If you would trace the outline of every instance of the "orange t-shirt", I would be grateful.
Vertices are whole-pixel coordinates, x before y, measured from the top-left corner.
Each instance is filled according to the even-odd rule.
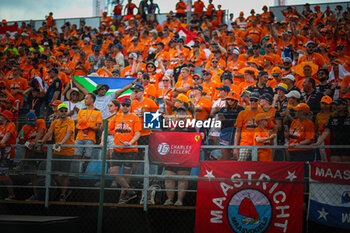
[[[24,135],[24,142],[33,142],[37,135],[40,130],[43,129],[46,133],[46,124],[44,120],[42,119],[37,119],[36,124],[33,126],[25,124],[22,128]],[[44,135],[43,133],[43,135],[42,138]]]
[[[329,116],[330,116],[334,113],[330,112],[328,113],[319,113],[316,115],[315,124],[316,126],[317,124],[318,132],[321,135],[323,132],[325,128],[325,124],[327,123]]]
[[[240,145],[245,146],[250,146],[254,145],[254,133],[257,126],[257,124],[255,120],[255,116],[259,113],[261,113],[261,110],[260,110],[253,112],[249,109],[244,110],[239,113],[236,121],[235,126],[241,128],[241,132]]]
[[[266,143],[258,142],[256,141],[256,137],[268,137],[270,136],[267,130],[259,127],[258,126],[255,130],[254,137],[254,146],[260,146],[271,145],[271,143],[270,143],[264,142]],[[273,161],[272,150],[273,149],[258,149],[258,160],[261,161]]]
[[[148,86],[144,86],[145,97],[149,98],[149,96],[151,96],[155,98],[157,97],[157,87],[156,89],[155,85],[151,84],[146,85]]]
[[[205,3],[201,1],[197,1],[193,3],[195,4],[193,6],[194,10],[194,13],[200,15],[198,14],[202,14],[204,6],[206,6],[203,4]]]
[[[123,116],[122,114],[117,114],[119,115],[114,116],[110,122],[109,124],[109,128],[110,130],[114,130],[115,134],[114,135],[114,144],[117,146],[123,145],[122,141],[123,142],[128,142],[134,137],[136,132],[141,131],[141,122],[138,116],[134,114],[131,114],[127,116]],[[139,150],[136,148],[114,148],[115,151],[120,152],[136,152]],[[137,145],[136,141],[133,145]]]
[[[6,143],[7,144],[11,145],[15,145],[16,143],[16,139],[17,133],[15,124],[11,122],[8,122],[5,126],[1,125],[0,126],[0,139],[1,141],[7,132],[8,132],[12,135],[10,137]],[[16,158],[15,157],[15,148],[5,148],[5,150],[10,149],[10,159]]]
[[[22,78],[15,78],[17,79],[13,79],[9,80],[6,82],[8,86],[7,86],[14,98],[17,100],[19,99],[21,102],[21,106],[23,103],[24,99],[24,95],[19,93],[18,93],[14,95],[12,94],[14,90],[19,90],[23,91],[29,88],[27,79]]]
[[[191,99],[192,102],[194,103],[195,107],[196,110],[198,109],[195,114],[195,118],[198,120],[204,120],[208,119],[208,117],[211,111],[213,103],[209,100],[205,98],[202,97],[199,101],[195,101],[195,99]],[[199,109],[197,108],[200,108],[200,111]]]
[[[299,143],[304,140],[309,139],[313,140],[315,136],[315,127],[314,123],[310,120],[306,119],[308,120],[301,121],[297,119],[292,122],[292,123],[289,130],[289,143]],[[311,149],[299,149],[291,148],[290,151],[294,151],[313,150]]]
[[[74,145],[75,143],[74,137],[75,133],[75,124],[73,119],[71,118],[67,118],[62,121],[61,119],[57,119],[53,121],[50,127],[50,130],[53,131],[56,143],[62,141],[68,131],[72,131],[73,132],[69,138],[64,144],[65,145]],[[74,147],[62,147],[60,151],[54,151],[55,154],[70,156],[74,155],[75,149]]]
[[[132,102],[131,107],[131,112],[137,115],[141,112],[143,111],[146,112],[153,112],[157,111],[158,107],[154,101],[148,98],[144,98],[143,102],[138,102],[135,98]],[[144,129],[142,125],[141,136],[149,135],[150,133],[150,129]],[[140,121],[143,122],[143,117],[144,116],[140,117]]]
[[[185,13],[185,8],[186,10],[187,4],[184,2],[178,2],[176,5],[176,12],[179,13]]]
[[[110,77],[106,71],[102,68],[101,68],[99,69],[98,69],[96,73],[101,77]],[[108,71],[112,73],[113,72],[113,68],[112,68]]]
[[[102,113],[99,109],[98,111],[96,108],[91,110],[87,109],[83,109],[79,110],[76,120],[78,123],[82,121],[87,121],[88,126],[91,127],[96,127],[98,123],[99,124],[102,124]],[[83,129],[85,130],[78,129],[78,134],[77,132],[76,140],[92,140],[95,144],[96,142],[95,137],[96,133],[94,130],[90,129]]]
[[[74,67],[75,67],[74,71],[70,74],[72,75],[81,76],[85,76],[89,74],[90,70],[91,70],[91,66],[89,62],[87,61],[85,61],[85,67],[89,72],[87,72],[79,67],[77,69],[76,67],[76,63]]]

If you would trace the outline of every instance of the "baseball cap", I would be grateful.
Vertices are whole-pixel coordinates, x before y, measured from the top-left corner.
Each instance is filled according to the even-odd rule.
[[[26,116],[26,124],[29,125],[35,125],[37,117],[35,113],[33,112],[28,112]]]
[[[272,103],[273,99],[272,95],[268,93],[264,93],[264,94],[260,96],[260,99],[262,99],[266,100],[271,103]]]
[[[332,98],[326,95],[327,96],[324,96],[322,97],[320,102],[322,103],[331,104],[333,100],[332,99]]]
[[[188,101],[189,101],[187,96],[183,94],[179,94],[175,99],[174,97],[174,100],[186,103],[188,103]]]
[[[49,73],[52,72],[56,73],[57,75],[59,72],[57,68],[51,68],[49,71]]]
[[[121,44],[117,44],[115,45],[119,50],[123,50],[121,49],[123,48]]]
[[[59,105],[58,106],[58,110],[62,109],[60,108],[64,108],[68,109],[68,106],[66,104],[62,103]]]
[[[121,101],[121,104],[127,104],[131,105],[132,102],[130,98],[125,97],[125,99],[124,97]]]
[[[275,88],[278,89],[285,91],[287,94],[288,90],[288,86],[284,83],[279,83],[281,84],[277,84],[279,85]]]
[[[131,90],[135,90],[144,91],[144,87],[140,84],[137,84],[130,88]]]
[[[310,41],[312,40],[309,41],[304,45],[307,46],[310,44],[315,44],[314,41]]]
[[[293,97],[297,99],[300,99],[301,96],[299,92],[295,90],[290,91],[287,95],[286,93],[285,97],[289,98]]]
[[[296,111],[303,111],[307,113],[311,112],[310,111],[310,108],[307,104],[303,103],[299,103],[296,107],[292,108]]]
[[[269,75],[267,74],[269,73],[263,70],[259,72],[258,77],[261,77],[265,75]]]
[[[218,90],[222,90],[228,93],[230,92],[230,90],[229,86],[225,85],[224,85],[220,87],[215,88]]]
[[[237,101],[239,100],[239,96],[238,93],[232,92],[230,92],[226,98],[227,99],[233,99]]]
[[[344,98],[339,98],[333,102],[335,103],[333,104],[340,105],[347,105],[347,100]]]
[[[260,94],[257,92],[252,92],[249,97],[249,99],[259,99],[260,98]]]
[[[58,106],[63,103],[63,102],[59,100],[55,100],[49,105],[54,106]]]
[[[295,82],[295,77],[292,75],[288,75],[282,78],[283,79],[288,79],[294,82]]]
[[[277,66],[272,69],[272,74],[273,76],[277,76],[282,73],[282,69],[281,71],[280,67]]]

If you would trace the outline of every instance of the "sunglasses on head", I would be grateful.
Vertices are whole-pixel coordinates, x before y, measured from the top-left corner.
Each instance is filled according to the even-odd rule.
[[[126,103],[122,104],[120,104],[124,107],[130,107],[132,105],[128,104],[124,104]]]

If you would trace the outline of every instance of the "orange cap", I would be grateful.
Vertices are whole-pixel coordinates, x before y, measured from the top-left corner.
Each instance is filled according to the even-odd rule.
[[[333,100],[332,99],[332,98],[328,96],[324,96],[322,97],[320,102],[322,103],[331,104]]]
[[[310,111],[310,109],[308,105],[304,103],[302,103],[298,104],[296,107],[292,108],[296,111],[303,111],[307,113],[311,112]]]
[[[7,22],[6,18],[5,20],[4,18],[1,22],[2,24],[6,24]]]
[[[264,113],[260,113],[255,116],[255,121],[258,122],[262,120],[266,120],[272,117]]]
[[[226,98],[227,99],[233,99],[238,101],[239,99],[239,95],[236,93],[231,91]]]
[[[242,11],[241,10],[240,15],[244,15],[244,12]]]
[[[280,67],[277,67],[277,66],[272,69],[272,74],[281,74],[282,73],[282,69],[281,71]]]
[[[177,100],[181,102],[188,103],[188,101],[189,101],[187,96],[183,94],[179,94],[176,98],[173,99]]]

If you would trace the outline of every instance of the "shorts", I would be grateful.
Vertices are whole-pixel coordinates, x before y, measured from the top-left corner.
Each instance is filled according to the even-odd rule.
[[[226,127],[228,128],[223,128],[220,133],[218,144],[221,145],[227,146],[228,145],[233,145],[234,143],[235,128],[233,127]]]
[[[147,14],[146,17],[147,21],[155,21],[156,17],[155,18],[155,14]]]
[[[239,152],[239,156],[238,161],[251,161],[251,159],[252,149],[246,148],[240,148]]]
[[[74,155],[90,158],[91,158],[93,149],[95,148],[91,147],[77,147],[76,146]],[[96,144],[91,140],[87,140],[86,139],[82,140],[77,140],[75,141],[75,145],[92,145]]]
[[[300,162],[305,162],[307,161],[312,162],[314,159],[314,150],[304,150],[302,151],[289,151],[289,161]]]
[[[165,166],[165,170],[167,171],[171,171],[175,173],[179,171],[186,171],[190,172],[192,168],[190,167],[179,167]]]
[[[69,156],[56,154],[53,154],[53,159],[71,159],[68,161],[69,160],[65,161],[52,160],[52,169],[50,170],[57,172],[62,172],[69,173],[71,168],[71,164],[72,162],[73,156]]]
[[[115,144],[114,143],[114,135],[110,134],[107,136],[107,150],[113,149]]]
[[[113,15],[113,19],[120,20],[124,17],[121,15]]]
[[[140,160],[140,156],[135,152],[118,152],[114,150],[112,154],[112,160]],[[123,163],[124,165],[124,167],[129,169],[132,168],[132,164],[139,161],[134,161],[136,162],[110,162],[110,167],[121,167]]]
[[[9,171],[11,167],[12,169],[13,160],[7,159],[0,159],[0,181],[8,180],[9,176]]]

